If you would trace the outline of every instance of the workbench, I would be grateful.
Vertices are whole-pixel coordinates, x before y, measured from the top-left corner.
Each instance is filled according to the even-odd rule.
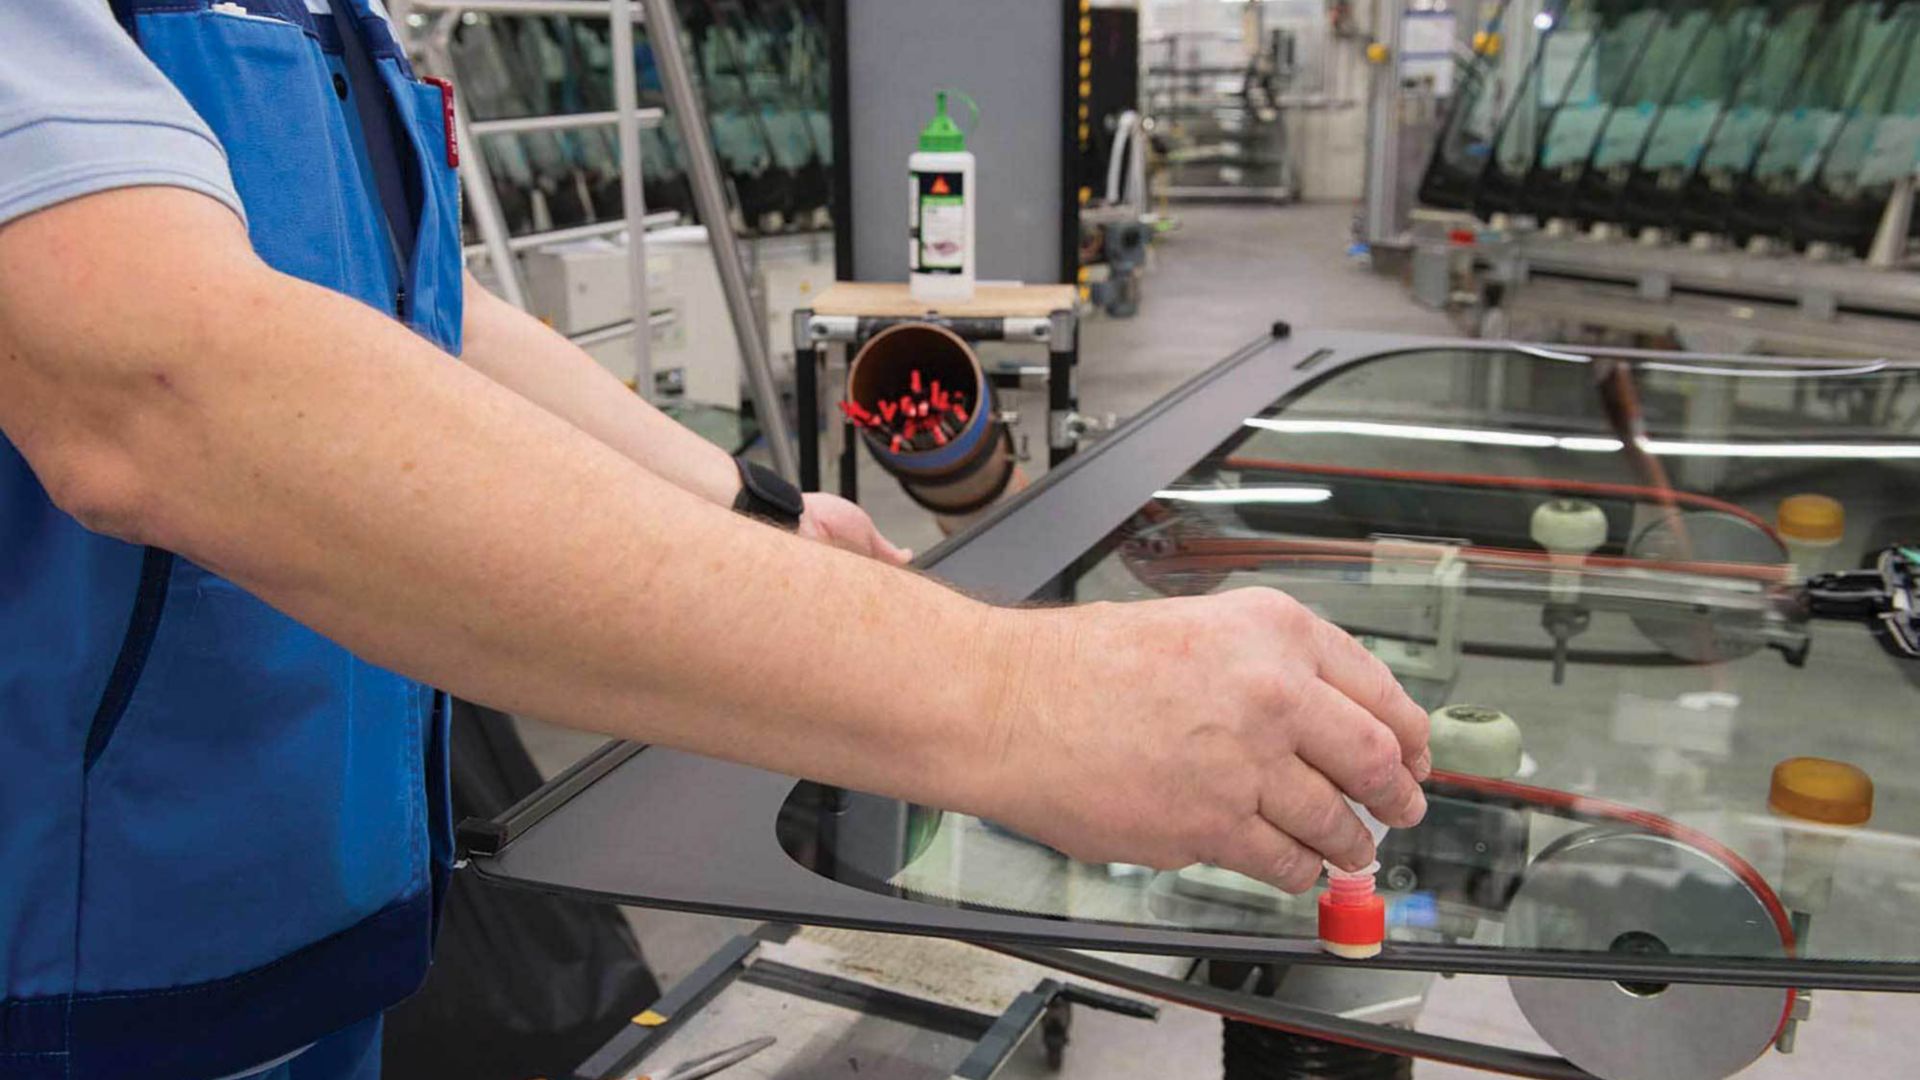
[[[1070,285],[979,284],[970,300],[921,301],[912,297],[906,283],[838,282],[819,294],[811,308],[794,312],[800,482],[804,491],[820,491],[821,375],[829,351],[837,351],[843,369],[866,341],[887,328],[904,323],[930,323],[950,330],[970,344],[993,341],[1044,347],[1049,355],[1046,367],[985,367],[996,389],[1021,385],[1026,376],[1043,375],[1048,387],[1048,466],[1055,467],[1073,454],[1082,431],[1075,380],[1078,355],[1076,288]],[[852,424],[843,420],[838,486],[841,496],[857,501],[857,441]]]

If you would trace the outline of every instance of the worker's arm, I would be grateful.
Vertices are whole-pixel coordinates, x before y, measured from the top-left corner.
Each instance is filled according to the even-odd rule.
[[[646,402],[560,333],[491,293],[469,274],[466,278],[463,360],[471,367],[563,419],[666,480],[713,503],[729,507],[742,486],[732,457]],[[911,555],[882,538],[863,509],[834,496],[809,493],[801,534],[863,554],[904,564]]]
[[[155,187],[85,196],[0,227],[0,425],[60,506],[96,531],[181,552],[371,660],[501,709],[994,817],[1077,855],[1171,867],[1206,859],[1297,890],[1312,883],[1320,851],[1351,867],[1372,854],[1364,829],[1335,796],[1336,784],[1397,825],[1420,816],[1426,719],[1363,649],[1280,594],[1260,589],[1188,600],[1036,611],[990,608],[923,578],[743,519],[687,492],[465,366],[361,303],[274,272],[256,258],[236,217],[209,198]]]

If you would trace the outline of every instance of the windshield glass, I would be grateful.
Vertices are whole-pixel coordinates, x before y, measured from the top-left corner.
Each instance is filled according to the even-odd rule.
[[[1920,11],[1908,4],[1881,27],[1883,39],[1874,52],[1874,60],[1858,73],[1847,110],[1824,148],[1800,209],[1799,238],[1847,244],[1865,250],[1893,182],[1913,172],[1920,143],[1920,64],[1914,64],[1913,52],[1920,25]]]
[[[1526,71],[1537,38],[1523,27],[1508,40],[1509,5],[1503,0],[1486,30],[1476,39],[1471,59],[1461,66],[1449,111],[1420,184],[1419,198],[1428,205],[1461,209],[1468,208],[1512,89]]]
[[[1075,598],[1121,602],[1263,585],[1286,590],[1359,638],[1436,717],[1429,817],[1418,828],[1390,833],[1379,854],[1392,938],[1493,950],[1617,952],[1649,945],[1599,932],[1625,912],[1657,927],[1666,953],[1714,959],[1920,960],[1920,661],[1896,658],[1864,620],[1810,616],[1804,578],[1876,558],[1919,561],[1920,494],[1920,371],[1910,368],[1617,357],[1469,345],[1392,353],[1340,369],[1287,399],[1252,410],[1221,442],[1076,562]],[[786,851],[816,872],[863,888],[933,903],[1130,924],[1314,939],[1315,896],[1290,897],[1238,875],[1203,866],[1172,872],[1076,861],[989,821],[801,783],[789,798],[778,829]]]
[[[1746,122],[1757,104],[1762,111],[1778,98],[1804,51],[1821,9],[1817,2],[1790,6],[1750,3],[1725,8],[1700,43],[1697,60],[1683,65],[1670,101],[1655,120],[1638,167],[1644,170],[1665,172],[1681,170],[1700,162],[1711,140],[1735,109]],[[1752,153],[1741,156],[1730,138],[1720,154],[1746,160]]]

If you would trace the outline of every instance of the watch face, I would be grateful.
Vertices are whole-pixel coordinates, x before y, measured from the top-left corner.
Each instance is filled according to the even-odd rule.
[[[796,525],[804,513],[805,505],[801,492],[777,473],[750,462],[740,461],[739,465],[743,488],[740,499],[736,500],[735,509],[791,526]]]

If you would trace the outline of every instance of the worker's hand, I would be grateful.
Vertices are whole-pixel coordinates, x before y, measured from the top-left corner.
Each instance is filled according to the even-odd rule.
[[[901,566],[911,562],[913,552],[895,546],[880,534],[867,512],[854,503],[834,495],[822,493],[808,493],[803,496],[805,509],[798,528],[799,536],[825,543],[864,556]]]
[[[1028,613],[1052,625],[1040,631],[1011,688],[1018,698],[998,716],[993,816],[1082,860],[1134,862],[1168,870],[1202,862],[1232,869],[1293,893],[1311,888],[1325,858],[1344,869],[1360,869],[1375,858],[1370,836],[1340,796],[1349,795],[1390,826],[1409,827],[1423,818],[1427,804],[1418,784],[1430,774],[1427,715],[1402,691],[1386,667],[1345,633],[1277,590],[1246,589],[1215,595]]]

